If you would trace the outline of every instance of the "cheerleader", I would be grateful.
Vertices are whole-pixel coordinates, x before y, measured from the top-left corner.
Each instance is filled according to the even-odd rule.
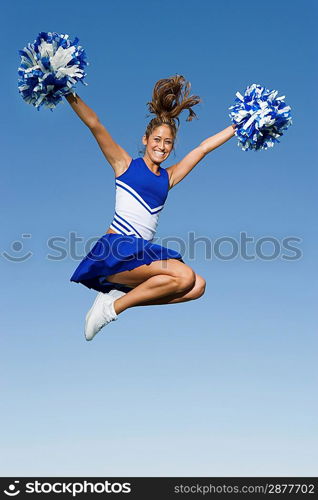
[[[190,95],[190,85],[181,74],[168,78],[159,80],[154,86],[152,100],[148,104],[149,111],[155,115],[150,121],[142,138],[144,149],[143,157],[133,158],[121,146],[116,143],[93,110],[85,104],[78,94],[69,94],[65,96],[73,110],[93,134],[100,148],[114,172],[116,192],[116,201],[114,217],[106,233],[96,243],[79,265],[72,276],[71,281],[80,283],[99,292],[92,307],[86,315],[85,328],[85,338],[90,341],[107,324],[118,319],[119,315],[131,307],[148,305],[173,304],[197,299],[205,293],[206,280],[185,263],[178,252],[152,242],[156,231],[159,216],[163,209],[169,191],[184,179],[199,162],[209,153],[226,142],[235,135],[235,124],[229,126],[220,132],[206,139],[178,162],[166,168],[161,167],[173,150],[179,124],[178,117],[183,110],[188,110],[189,114],[186,121],[191,121],[196,115],[192,108],[200,102],[200,97]]]
[[[149,122],[142,140],[145,149],[142,157],[133,159],[125,150],[114,141],[93,110],[89,108],[75,92],[73,87],[80,81],[85,85],[86,54],[77,37],[72,41],[68,35],[54,32],[40,32],[36,40],[19,51],[21,62],[18,71],[18,89],[24,101],[39,109],[43,106],[53,110],[64,96],[79,117],[91,131],[108,162],[114,170],[116,193],[116,203],[114,217],[106,233],[96,243],[74,272],[71,279],[99,292],[93,305],[86,316],[85,337],[89,341],[107,324],[117,319],[119,314],[131,307],[145,305],[172,304],[196,299],[202,296],[205,290],[205,280],[186,264],[178,252],[153,243],[159,216],[164,207],[169,190],[184,179],[189,173],[205,156],[235,135],[238,140],[237,145],[244,151],[257,151],[272,148],[292,122],[291,109],[277,91],[255,83],[247,87],[243,95],[237,91],[235,102],[229,109],[232,124],[220,132],[204,140],[180,161],[167,168],[161,166],[173,150],[179,123],[178,117],[183,110],[189,110],[188,122],[196,116],[192,108],[200,102],[200,97],[190,95],[190,84],[180,75],[158,81],[154,87],[152,101],[147,103],[150,111],[156,116]]]

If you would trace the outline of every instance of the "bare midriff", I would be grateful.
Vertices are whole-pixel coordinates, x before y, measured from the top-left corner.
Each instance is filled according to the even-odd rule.
[[[106,231],[106,235],[108,233],[120,234],[110,228]]]

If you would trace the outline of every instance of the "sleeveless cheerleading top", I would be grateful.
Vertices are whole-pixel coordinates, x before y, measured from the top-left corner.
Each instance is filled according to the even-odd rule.
[[[168,194],[169,186],[169,178],[168,174],[164,168],[159,167],[160,175],[154,174],[148,167],[142,158],[138,158],[132,160],[127,170],[121,175],[115,178],[116,193],[115,214],[112,222],[110,228],[119,233],[125,235],[131,235],[151,241],[154,237],[156,230],[160,213],[163,209]]]

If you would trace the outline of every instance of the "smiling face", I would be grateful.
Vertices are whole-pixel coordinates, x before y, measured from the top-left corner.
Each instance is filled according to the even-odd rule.
[[[174,143],[174,139],[172,131],[169,125],[160,125],[154,129],[147,139],[146,135],[143,136],[142,141],[146,148],[145,153],[145,157],[152,161],[155,164],[159,164],[166,160],[170,154],[173,148]]]

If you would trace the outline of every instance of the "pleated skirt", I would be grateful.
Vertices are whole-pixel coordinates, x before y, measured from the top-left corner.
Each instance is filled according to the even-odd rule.
[[[90,251],[77,267],[70,279],[70,281],[82,284],[91,289],[105,293],[114,288],[126,292],[131,291],[131,287],[118,283],[113,283],[106,280],[108,276],[125,271],[134,269],[144,264],[148,265],[155,261],[171,259],[177,259],[184,263],[181,254],[176,251],[151,242],[147,240],[130,235],[128,236],[115,233],[106,233],[98,240]]]

